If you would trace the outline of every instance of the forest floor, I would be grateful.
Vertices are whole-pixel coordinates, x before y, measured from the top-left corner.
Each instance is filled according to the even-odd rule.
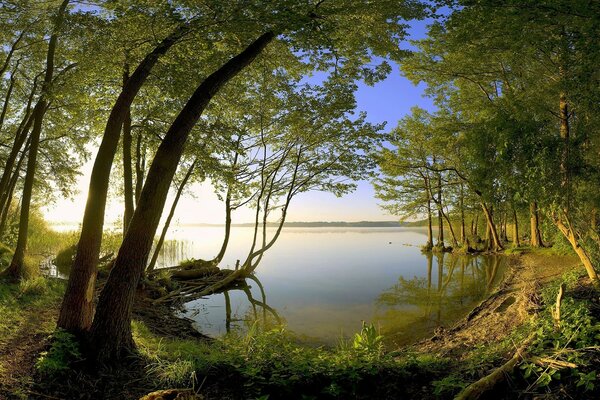
[[[544,252],[526,252],[509,257],[509,265],[503,281],[494,293],[455,326],[437,330],[433,337],[382,356],[371,353],[358,355],[350,350],[331,352],[320,349],[307,349],[291,344],[283,330],[261,336],[238,338],[224,344],[206,338],[194,330],[189,321],[177,318],[168,308],[158,308],[141,297],[135,305],[134,335],[140,349],[140,355],[117,367],[92,370],[81,359],[61,366],[52,374],[42,373],[39,367],[40,354],[54,351],[57,338],[52,336],[65,283],[50,279],[46,284],[0,285],[0,399],[137,399],[153,390],[194,386],[202,396],[182,395],[178,399],[234,399],[401,398],[452,398],[469,383],[492,371],[512,356],[524,338],[541,325],[532,321],[545,318],[543,288],[554,285],[570,271],[579,271],[577,259]],[[517,390],[522,398],[595,398],[582,394],[560,396],[561,388],[548,385],[536,390],[518,378],[489,398],[513,398]],[[569,296],[585,298],[597,321],[600,315],[597,292],[590,289],[586,278],[578,277],[568,291]],[[590,384],[595,378],[588,371],[599,366],[582,368]],[[524,384],[530,394],[522,394]],[[70,348],[68,339],[63,348]],[[163,399],[177,398],[173,394]]]

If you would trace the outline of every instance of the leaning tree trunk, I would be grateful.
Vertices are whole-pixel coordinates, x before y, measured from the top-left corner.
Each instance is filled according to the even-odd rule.
[[[495,251],[503,250],[503,247],[500,241],[495,224],[494,223],[492,215],[490,210],[485,202],[481,200],[481,205],[486,219],[493,246],[492,249]]]
[[[123,186],[124,196],[123,236],[125,233],[134,211],[133,175],[132,170],[132,139],[131,128],[132,124],[131,113],[131,107],[128,107],[125,116],[122,129],[123,133],[123,141],[122,145],[123,155],[123,172],[124,184]],[[129,67],[126,62],[124,69],[123,76],[123,87],[124,89],[129,77]]]
[[[1,209],[0,222],[0,237],[1,239],[4,234],[9,213],[11,207],[11,203],[10,199],[12,199],[18,181],[20,177],[22,165],[26,157],[26,151],[24,150],[21,155],[17,163],[16,167],[10,180],[8,186],[7,193],[9,201],[6,202]],[[30,145],[30,141],[28,141],[25,146],[25,149],[28,149]]]
[[[5,118],[9,108],[10,102],[14,87],[16,79],[15,75],[17,71],[20,62],[18,60],[15,67],[10,76],[9,81],[10,82],[7,91],[2,109],[0,113],[0,130],[1,132],[4,122]]]
[[[231,197],[231,191],[232,190],[228,189],[225,200],[225,229],[224,238],[220,249],[217,255],[211,262],[212,265],[218,265],[222,260],[224,256],[227,249],[230,237],[231,231],[232,216]]]
[[[585,249],[580,244],[567,217],[567,225],[562,221],[560,217],[554,217],[553,219],[555,224],[559,230],[569,242],[583,264],[588,276],[596,287],[600,287],[600,280],[592,262],[591,258]]]
[[[24,114],[24,116],[15,133],[15,138],[7,159],[5,161],[4,170],[1,178],[0,179],[0,208],[3,208],[6,203],[10,203],[10,197],[7,190],[14,165],[17,158],[26,139],[29,135],[29,131],[34,121],[33,116],[31,112],[31,108],[37,87],[37,77],[29,96],[27,105]]]
[[[181,26],[165,39],[144,58],[125,84],[110,113],[92,171],[81,232],[74,261],[69,278],[58,321],[57,326],[75,333],[86,331],[90,328],[93,315],[93,297],[99,256],[103,230],[104,217],[110,174],[120,135],[121,129],[133,101],[160,57],[166,53],[173,45],[189,32],[189,26],[186,24]]]
[[[91,343],[97,360],[119,359],[129,353],[134,347],[131,331],[131,309],[137,285],[143,272],[169,189],[188,136],[212,98],[219,90],[225,84],[251,63],[275,37],[274,32],[267,32],[205,79],[195,91],[170,127],[158,149],[152,163],[137,207],[117,256],[113,269],[101,294],[91,330]]]
[[[172,204],[171,208],[164,225],[160,236],[156,246],[152,257],[150,263],[146,269],[148,271],[153,271],[155,267],[156,263],[162,247],[171,222],[174,215],[179,200],[188,181],[192,174],[197,162],[197,159],[195,159],[190,167],[187,172],[179,186],[175,197]]]
[[[38,271],[27,271],[24,265],[24,258],[27,245],[28,228],[31,202],[37,164],[37,157],[43,121],[47,110],[47,100],[54,72],[54,61],[56,49],[58,42],[58,35],[62,25],[68,4],[70,0],[64,0],[61,4],[57,13],[52,35],[49,40],[46,61],[46,69],[40,98],[34,109],[33,114],[34,121],[31,136],[31,143],[29,147],[26,174],[23,189],[20,214],[19,226],[19,230],[16,247],[10,264],[8,268],[3,274],[12,279],[19,280]]]
[[[530,242],[530,246],[535,248],[540,247],[544,247],[541,234],[539,227],[539,213],[538,209],[537,202],[530,202],[530,231],[531,229],[530,236],[531,234]]]
[[[145,168],[145,153],[142,149],[142,144],[143,140],[141,132],[138,132],[136,140],[136,167],[135,172],[136,176],[135,187],[135,204],[138,204],[143,185]]]

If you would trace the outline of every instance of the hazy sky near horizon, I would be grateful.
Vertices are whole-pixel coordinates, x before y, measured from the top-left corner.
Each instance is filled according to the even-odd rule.
[[[371,182],[360,181],[356,191],[339,198],[330,193],[316,192],[303,193],[293,199],[287,217],[287,221],[352,221],[375,220],[393,220],[398,218],[385,213],[378,205]],[[358,111],[365,111],[370,122],[378,123],[386,121],[386,131],[393,129],[401,118],[409,113],[412,107],[418,106],[429,110],[433,109],[433,101],[423,96],[425,85],[415,86],[407,79],[401,75],[397,65],[393,65],[393,71],[386,79],[371,87],[360,83],[356,95]],[[203,223],[220,224],[224,222],[224,205],[218,199],[210,185],[205,183],[190,186],[187,194],[180,199],[173,223]],[[78,223],[82,221],[91,171],[97,148],[94,148],[89,162],[82,166],[82,173],[77,182],[78,193],[71,199],[60,199],[42,209],[46,219],[52,222]],[[119,199],[111,198],[107,205],[105,222],[109,223],[121,220],[123,213],[123,202]],[[424,38],[426,34],[426,27],[431,20],[410,22],[409,35],[411,40]],[[254,209],[238,209],[233,216],[233,223],[250,222],[254,220]],[[174,195],[170,194],[163,216],[167,214]],[[410,44],[406,41],[401,48],[411,48]],[[279,216],[273,213],[272,220],[276,220]]]

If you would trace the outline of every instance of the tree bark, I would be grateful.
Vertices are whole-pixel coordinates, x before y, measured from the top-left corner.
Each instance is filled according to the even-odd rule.
[[[20,176],[22,165],[25,159],[26,151],[24,150],[21,154],[9,183],[7,190],[7,197],[8,201],[0,208],[1,212],[0,219],[0,238],[2,237],[5,231],[9,213],[11,205],[11,200],[13,196],[16,186]],[[30,142],[29,140],[25,145],[25,149],[29,148]]]
[[[150,263],[146,269],[148,271],[153,271],[154,269],[163,244],[171,222],[174,215],[179,200],[188,181],[192,174],[198,160],[194,160],[187,172],[178,188],[177,192],[166,220],[164,225],[159,239],[156,246]]]
[[[123,236],[126,231],[134,211],[133,175],[132,172],[132,140],[131,127],[132,123],[131,114],[131,107],[129,106],[126,111],[122,129],[123,133],[123,143],[122,147],[123,153],[123,172],[124,184],[123,186],[124,196]],[[129,78],[129,65],[126,63],[124,67],[123,78],[123,87],[124,89]]]
[[[33,88],[29,96],[27,105],[24,114],[24,116],[15,133],[15,138],[10,152],[5,163],[4,170],[1,178],[0,179],[0,208],[3,208],[6,202],[10,202],[10,198],[7,194],[7,189],[14,165],[14,164],[27,137],[34,120],[33,116],[31,112],[31,108],[37,87],[37,79],[34,83]]]
[[[595,287],[600,287],[600,280],[592,262],[591,258],[585,249],[580,245],[571,225],[568,220],[568,216],[566,219],[566,225],[560,218],[555,216],[553,219],[555,224],[559,230],[569,242],[583,264],[588,275]]]
[[[136,145],[136,166],[135,199],[136,206],[140,197],[143,186],[144,179],[145,163],[145,153],[142,149],[142,145],[143,139],[140,131],[137,136]]]
[[[148,54],[143,59],[124,86],[110,113],[92,171],[80,237],[75,258],[62,304],[58,322],[59,327],[74,333],[80,333],[90,329],[93,313],[93,296],[103,229],[104,216],[111,168],[117,148],[122,126],[133,101],[160,57],[166,53],[173,45],[189,32],[189,26],[186,24],[181,26],[165,39]]]
[[[229,242],[231,230],[232,216],[231,197],[231,193],[230,189],[228,189],[225,200],[225,230],[223,242],[218,254],[215,258],[211,261],[213,265],[218,265],[222,260],[225,254]]]
[[[463,184],[461,181],[460,186],[460,201],[461,223],[461,228],[460,232],[461,238],[461,244],[464,246],[469,247],[468,239],[467,237],[465,225],[464,199],[464,191]]]
[[[100,296],[96,313],[91,330],[91,342],[97,360],[107,360],[121,359],[135,347],[131,334],[131,309],[137,285],[144,269],[170,185],[190,132],[213,97],[224,85],[253,61],[275,37],[274,32],[267,32],[205,79],[196,90],[170,127],[156,153],[155,158],[151,165],[141,196],[107,282]]]
[[[18,68],[19,62],[17,62],[17,65],[11,74],[9,81],[9,84],[2,109],[0,113],[0,130],[1,132],[4,122],[9,106],[16,78],[15,75]]]
[[[20,214],[19,227],[19,231],[16,246],[11,263],[8,268],[3,274],[12,279],[19,280],[23,278],[27,278],[29,274],[38,272],[36,271],[26,271],[24,264],[24,258],[27,245],[29,218],[32,194],[37,164],[37,157],[43,121],[47,110],[47,97],[49,93],[54,71],[54,60],[58,41],[58,37],[64,18],[68,4],[70,0],[64,0],[59,7],[56,17],[54,28],[49,40],[46,61],[46,69],[40,98],[34,109],[33,114],[34,119],[29,148],[26,174],[23,189]]]
[[[530,203],[530,231],[531,229],[530,236],[531,234],[530,241],[530,246],[535,248],[544,247],[541,234],[539,227],[539,213],[537,203],[536,201]]]
[[[514,226],[513,224],[513,244],[516,248],[520,246],[519,231],[518,222],[518,218],[516,210],[513,203],[512,207],[513,217]]]
[[[431,201],[429,197],[428,196],[427,204],[428,232],[428,240],[426,246],[426,247],[429,251],[433,246],[433,239],[432,222]]]
[[[491,212],[487,205],[484,201],[481,201],[481,204],[487,223],[493,245],[493,250],[496,251],[503,250],[503,247],[500,241],[493,219]]]

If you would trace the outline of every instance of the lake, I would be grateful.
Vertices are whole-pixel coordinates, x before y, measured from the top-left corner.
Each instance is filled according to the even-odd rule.
[[[217,338],[231,330],[245,330],[258,318],[282,319],[288,329],[306,343],[335,345],[341,337],[348,338],[361,329],[362,321],[374,324],[385,337],[388,347],[403,345],[431,335],[438,326],[448,327],[466,315],[501,281],[507,258],[500,256],[474,256],[422,253],[420,247],[427,242],[426,230],[421,228],[284,228],[278,241],[265,255],[256,271],[256,281],[247,279],[247,285],[187,303],[182,316],[192,319],[198,331]],[[173,266],[186,259],[211,259],[221,247],[224,228],[208,226],[180,226],[171,229],[158,260],[157,267]],[[233,227],[229,247],[220,267],[233,269],[238,259],[244,260],[252,241],[253,227]],[[50,273],[62,277],[67,273],[47,264]],[[269,236],[275,229],[268,229]]]
[[[266,303],[285,321],[287,328],[308,342],[333,345],[342,337],[350,337],[361,328],[362,321],[375,324],[385,336],[389,346],[405,344],[431,335],[438,326],[448,327],[471,311],[494,287],[501,279],[505,266],[505,258],[488,256],[461,256],[449,254],[423,255],[419,247],[426,243],[426,230],[419,228],[289,228],[284,229],[276,245],[268,251],[256,271],[256,276],[264,288]],[[223,335],[230,329],[246,329],[253,317],[273,314],[259,305],[263,299],[259,284],[248,279],[248,288],[239,288],[187,303],[184,315],[194,320],[199,331],[211,336]],[[210,259],[219,251],[223,234],[223,227],[176,227],[170,234],[159,259],[159,266],[172,266],[185,259],[192,258]],[[244,259],[249,250],[253,228],[233,227],[230,244],[222,266],[233,269],[237,259]],[[254,299],[254,307],[249,299]]]

